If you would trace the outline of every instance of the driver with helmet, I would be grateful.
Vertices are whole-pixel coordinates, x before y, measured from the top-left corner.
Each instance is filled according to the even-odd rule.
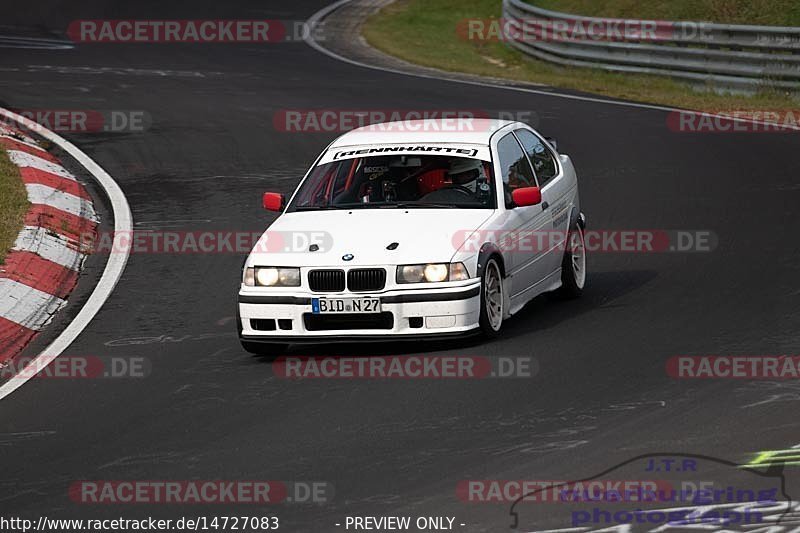
[[[463,158],[454,158],[450,163],[450,167],[447,173],[447,178],[451,181],[452,185],[462,187],[473,193],[478,192],[480,184],[488,181],[486,177],[483,164],[480,160]]]

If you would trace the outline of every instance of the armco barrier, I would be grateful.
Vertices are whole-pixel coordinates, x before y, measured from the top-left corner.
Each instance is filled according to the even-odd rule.
[[[507,25],[519,35],[527,35],[533,38],[509,39],[509,44],[529,55],[543,60],[565,65],[599,68],[612,71],[655,74],[732,89],[751,90],[764,86],[791,89],[800,88],[800,27],[787,27],[715,24],[707,22],[683,22],[649,21],[657,26],[658,39],[637,39],[635,35],[613,40],[587,39],[536,39],[536,24],[553,24],[565,27],[603,25],[613,20],[567,14],[539,8],[520,0],[503,0],[503,16]],[[648,21],[628,21],[640,26]]]

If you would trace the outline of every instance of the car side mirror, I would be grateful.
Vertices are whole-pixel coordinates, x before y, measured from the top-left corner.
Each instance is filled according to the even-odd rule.
[[[519,188],[512,191],[512,197],[515,207],[522,207],[538,205],[542,202],[542,197],[540,187],[525,187],[523,188]]]
[[[555,138],[547,137],[545,139],[557,152],[558,150],[558,143],[556,139]]]
[[[270,192],[265,192],[262,200],[264,209],[271,211],[281,212],[284,208],[285,200],[284,195],[282,194]]]

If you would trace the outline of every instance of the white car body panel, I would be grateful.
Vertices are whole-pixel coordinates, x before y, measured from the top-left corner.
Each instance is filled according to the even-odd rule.
[[[466,230],[480,228],[495,212],[488,209],[452,209],[445,216],[439,209],[368,209],[286,213],[273,223],[257,244],[248,261],[248,266],[306,266],[343,265],[342,256],[349,253],[355,257],[345,265],[351,267],[383,264],[389,261],[405,264],[440,262],[449,262],[464,241]],[[296,232],[304,235],[323,232],[331,237],[332,247],[312,253],[293,251],[282,253],[266,252],[270,236],[270,232]],[[396,250],[390,251],[385,248],[393,242],[400,244]]]

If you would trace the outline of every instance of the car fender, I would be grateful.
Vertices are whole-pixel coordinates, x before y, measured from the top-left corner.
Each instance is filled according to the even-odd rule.
[[[579,225],[584,231],[586,228],[586,216],[581,212],[580,203],[580,198],[578,186],[578,179],[576,171],[570,157],[566,154],[559,154],[559,159],[563,169],[564,174],[572,180],[576,189],[573,204],[570,211],[570,228]]]
[[[505,261],[501,250],[494,242],[487,242],[483,243],[478,254],[477,271],[477,277],[482,277],[486,264],[491,256],[495,254],[500,256],[500,266],[502,275],[505,277],[506,273],[505,268]]]

